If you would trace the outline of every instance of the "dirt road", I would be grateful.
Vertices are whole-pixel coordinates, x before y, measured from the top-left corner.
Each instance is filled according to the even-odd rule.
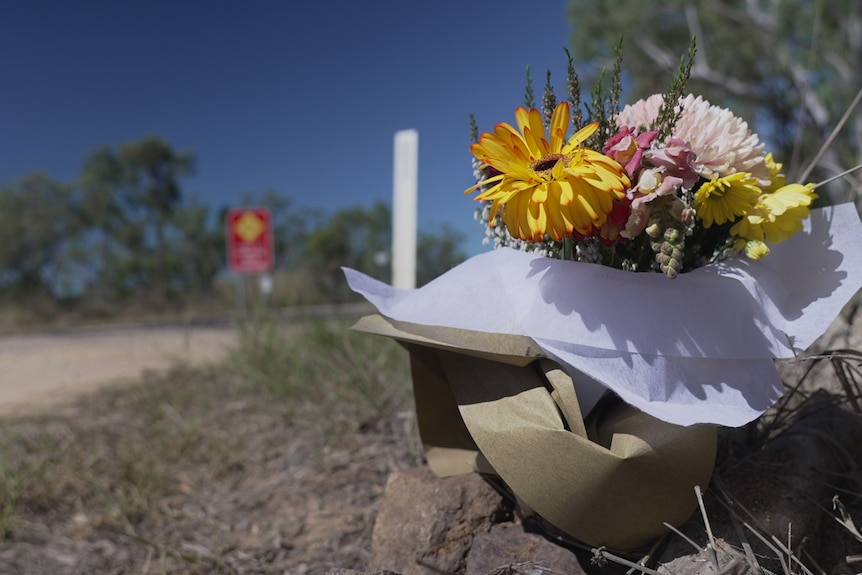
[[[159,326],[155,327],[113,327],[63,333],[4,336],[0,337],[0,414],[13,414],[48,407],[71,399],[80,394],[110,383],[137,379],[147,370],[167,369],[177,362],[204,363],[222,359],[236,343],[236,332],[232,327],[189,326]]]

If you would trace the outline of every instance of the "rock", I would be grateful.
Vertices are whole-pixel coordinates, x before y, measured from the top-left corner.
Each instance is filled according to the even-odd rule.
[[[333,568],[326,572],[325,575],[403,575],[396,572],[387,570],[367,571],[357,571],[352,569],[338,568]]]
[[[512,574],[527,575],[551,573],[564,573],[570,575],[584,575],[584,571],[573,553],[549,541],[541,535],[525,532],[521,524],[511,523],[496,524],[488,533],[476,535],[466,561],[466,575],[501,575]]]
[[[488,532],[494,524],[511,517],[511,507],[501,495],[477,474],[443,478],[438,478],[426,467],[395,472],[387,483],[383,501],[373,529],[371,554],[368,566],[369,571],[388,569],[407,575],[431,575],[464,573],[465,560],[475,535]]]
[[[713,554],[706,548],[687,554],[681,554],[675,558],[663,563],[656,570],[663,575],[715,575],[719,572],[742,575],[748,572],[749,565],[744,554],[734,548],[722,539],[717,539]],[[719,571],[714,568],[713,557],[719,566]]]

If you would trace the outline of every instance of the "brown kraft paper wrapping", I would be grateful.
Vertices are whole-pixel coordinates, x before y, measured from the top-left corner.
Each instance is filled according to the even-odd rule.
[[[694,485],[707,486],[713,470],[716,446],[716,427],[709,425],[682,427],[663,422],[609,396],[583,418],[572,379],[555,363],[545,358],[530,338],[395,322],[378,315],[361,318],[354,329],[395,338],[409,351],[419,428],[429,466],[439,477],[480,471],[498,475],[522,502],[563,532],[590,545],[629,550],[645,546],[668,530],[663,524],[681,525],[697,507]]]

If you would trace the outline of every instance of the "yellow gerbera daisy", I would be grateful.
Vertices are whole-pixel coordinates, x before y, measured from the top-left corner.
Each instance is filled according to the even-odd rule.
[[[753,208],[762,192],[757,180],[749,172],[739,172],[704,182],[694,195],[693,205],[699,218],[707,229],[715,223],[720,225],[733,220],[747,213]]]
[[[802,221],[809,216],[811,203],[817,196],[811,184],[790,184],[781,187],[770,193],[762,194],[753,209],[730,229],[731,235],[737,237],[736,247],[753,242],[763,243],[765,241],[775,244],[787,239],[802,229]]]
[[[512,237],[529,241],[543,241],[546,234],[555,240],[561,240],[576,231],[585,236],[591,235],[603,226],[613,206],[614,199],[621,199],[631,184],[622,166],[612,159],[596,151],[581,147],[582,142],[596,131],[598,123],[587,125],[565,141],[570,118],[570,106],[563,101],[554,109],[547,138],[539,110],[517,107],[515,114],[518,129],[505,122],[497,125],[493,133],[484,133],[478,142],[471,146],[472,155],[499,173],[468,189],[465,194],[483,188],[475,199],[493,201],[489,221],[490,225],[504,205],[503,219]]]

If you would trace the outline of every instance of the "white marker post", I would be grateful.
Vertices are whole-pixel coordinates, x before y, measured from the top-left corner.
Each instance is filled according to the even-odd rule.
[[[414,130],[404,130],[396,132],[394,139],[393,217],[392,250],[392,285],[397,288],[412,289],[416,287],[417,208],[418,154],[418,132]]]

